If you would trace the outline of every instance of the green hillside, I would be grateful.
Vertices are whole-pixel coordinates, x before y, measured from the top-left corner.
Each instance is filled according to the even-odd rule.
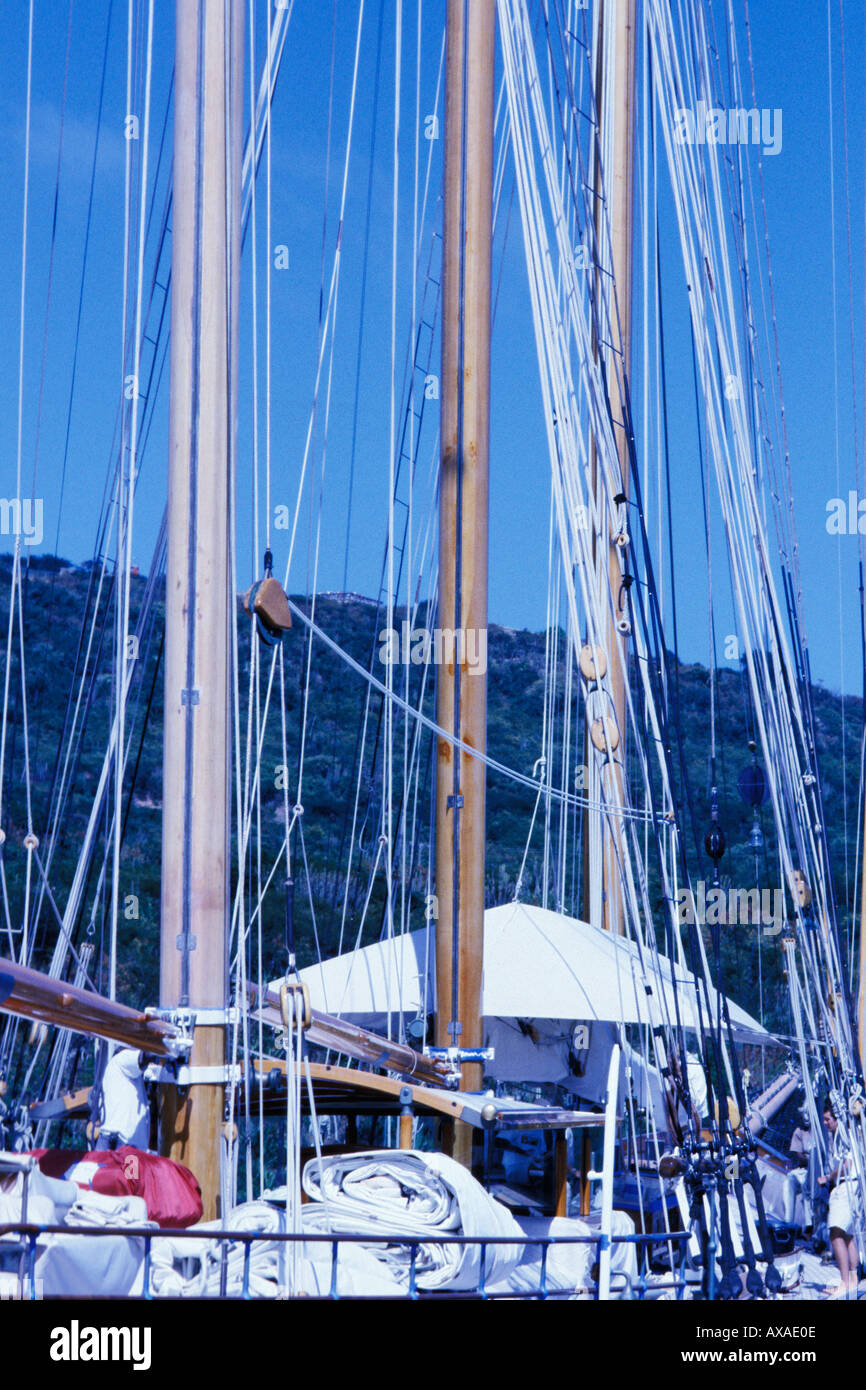
[[[63,912],[110,730],[114,623],[113,595],[97,591],[97,572],[44,558],[30,561],[23,594],[26,708],[21,698],[20,655],[13,643],[2,825],[7,837],[2,850],[9,912],[3,954],[9,951],[8,925],[19,932],[26,888],[24,837],[32,823],[43,864],[49,863],[48,818],[63,770],[84,655],[81,619],[98,607],[98,649],[90,653],[75,742],[65,772],[67,788],[47,873],[52,896]],[[309,653],[306,629],[298,625],[285,640],[290,806],[296,802],[305,673],[312,656],[301,795],[307,875],[299,835],[292,836],[296,942],[301,964],[314,958],[316,935],[323,954],[337,950],[344,915],[344,949],[356,943],[365,898],[370,894],[362,940],[375,940],[385,913],[384,876],[370,877],[378,847],[384,733],[378,696],[371,703],[360,785],[358,839],[348,891],[345,874],[358,772],[361,720],[366,695],[364,682],[318,640]],[[136,1006],[156,1002],[161,835],[162,595],[150,631],[141,641],[130,718],[130,755],[122,855],[120,996]],[[544,634],[493,627],[488,637],[490,755],[527,776],[540,756],[546,649]],[[738,795],[736,778],[751,760],[748,691],[739,668],[718,672],[719,804],[729,849],[722,862],[723,884],[743,888],[775,886],[772,826],[767,808],[760,814],[764,846],[756,856],[749,843],[753,815]],[[849,926],[845,905],[853,896],[861,701],[844,701],[848,797],[843,773],[843,701],[818,687],[813,692],[817,741],[843,938]],[[723,929],[723,959],[728,991],[744,1006],[787,1032],[780,938],[746,925]],[[512,897],[535,804],[535,791],[491,774],[488,793],[487,904]],[[700,665],[680,665],[676,671],[679,724],[699,840],[709,824],[709,676]],[[420,789],[407,805],[414,850],[406,869],[405,900],[399,879],[395,887],[397,921],[404,901],[414,927],[423,921],[429,842],[432,740],[422,737]],[[353,595],[321,596],[316,601],[316,622],[366,668],[386,620],[372,601]],[[262,867],[266,876],[284,835],[283,792],[277,786],[282,759],[278,706],[273,706],[264,748],[262,783]],[[99,875],[109,824],[105,817],[75,934],[94,943],[93,983],[104,984],[111,873],[100,888]],[[279,974],[285,963],[285,908],[280,871],[262,914],[265,972]],[[521,883],[524,897],[540,903],[543,877],[543,816],[538,814]],[[561,896],[566,909],[580,911],[580,826],[572,819],[574,852],[569,855]],[[49,895],[43,895],[37,927],[36,966],[46,964],[58,932]],[[397,718],[394,728],[394,814],[400,818],[405,725]],[[3,681],[11,560],[0,556]],[[397,667],[394,682],[417,697],[423,667]],[[243,704],[248,679],[249,636],[243,624],[239,679]],[[25,768],[25,716],[32,796],[28,821]],[[133,622],[144,593],[145,579],[134,578]],[[433,714],[432,668],[428,668],[427,708]],[[30,902],[39,897],[41,881],[34,868]],[[649,889],[658,908],[657,876],[651,868]],[[562,669],[556,682],[559,707],[565,697]],[[256,855],[251,852],[246,880],[256,877]],[[551,880],[549,906],[556,906],[558,885]]]

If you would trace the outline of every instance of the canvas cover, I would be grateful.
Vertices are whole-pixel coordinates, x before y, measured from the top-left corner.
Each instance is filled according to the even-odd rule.
[[[109,1196],[134,1196],[144,1199],[149,1219],[161,1227],[185,1228],[200,1221],[203,1209],[200,1187],[194,1175],[186,1168],[173,1160],[126,1145],[113,1150],[82,1151],[37,1149],[33,1151],[41,1171],[49,1177],[65,1179],[83,1189]]]
[[[580,1020],[591,1022],[655,1025],[676,1018],[677,1003],[684,1027],[696,1027],[696,977],[660,955],[645,975],[636,943],[571,917],[518,901],[484,911],[484,959],[481,1008],[485,1019]],[[309,985],[313,1007],[376,1028],[388,1020],[432,1011],[435,1000],[435,966],[433,933],[424,930],[404,934],[304,969],[300,977]],[[767,1042],[772,1039],[760,1023],[732,1001],[728,1001],[735,1038],[743,1042]],[[711,990],[710,1003],[715,1021],[719,997]]]

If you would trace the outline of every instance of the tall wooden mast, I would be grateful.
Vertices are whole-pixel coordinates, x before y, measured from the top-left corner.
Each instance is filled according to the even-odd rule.
[[[492,0],[448,0],[447,15],[443,264],[442,375],[438,627],[443,630],[477,636],[487,632],[490,315],[495,5]],[[436,810],[436,887],[438,906],[436,957],[437,1042],[442,1047],[476,1048],[482,1045],[481,1011],[485,846],[485,765],[441,739],[437,747]],[[468,666],[458,640],[452,656],[438,670],[437,721],[467,744],[484,752],[486,744],[487,665]],[[480,1089],[483,1067],[475,1061],[462,1066],[462,1086]]]
[[[205,1220],[218,1215],[220,1130],[223,1123],[225,1038],[219,1015],[227,1000],[227,929],[229,898],[229,634],[231,594],[229,560],[230,458],[235,438],[243,27],[242,0],[179,0],[176,7],[175,108],[172,236],[171,368],[168,489],[169,509],[166,610],[160,997],[162,1008],[214,1009],[205,1026],[196,1026],[190,1060],[194,1082],[184,1094],[164,1086],[161,1109],[161,1149],[189,1166],[202,1184]]]
[[[611,323],[599,325],[606,344],[597,348],[604,356],[624,497],[629,495],[630,471],[629,437],[622,404],[627,398],[631,362],[636,14],[637,0],[600,0],[598,25],[596,107],[599,117],[599,146],[607,152],[607,160],[595,163],[601,195],[597,201],[596,243],[602,250],[604,265],[598,279],[598,304],[611,301]],[[627,602],[618,614],[608,612],[607,591],[617,600],[621,590],[621,568],[613,526],[606,537],[597,537],[596,571],[607,621],[603,639],[610,675],[610,684],[618,741],[617,749],[610,747],[604,773],[603,801],[610,805],[623,804],[626,743],[628,671],[627,635],[619,624],[627,621]],[[586,865],[585,915],[612,932],[624,933],[624,905],[620,876],[619,821],[614,817],[600,826],[600,884],[591,882],[592,865]],[[607,245],[616,299],[608,293]],[[587,734],[587,763],[592,768],[596,754]]]

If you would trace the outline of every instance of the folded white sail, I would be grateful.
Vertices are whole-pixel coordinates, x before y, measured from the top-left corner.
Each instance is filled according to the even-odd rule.
[[[140,1237],[123,1236],[123,1228],[151,1226],[142,1198],[108,1196],[79,1188],[74,1182],[46,1177],[29,1156],[0,1154],[0,1225],[26,1222],[45,1226],[100,1227],[107,1233],[98,1237],[62,1232],[39,1235],[33,1270],[38,1297],[79,1295],[108,1297],[139,1296],[142,1291],[145,1241]],[[29,1253],[22,1259],[15,1253],[21,1238],[13,1233],[0,1239],[0,1296],[29,1295]]]
[[[333,1283],[339,1296],[396,1297],[404,1291],[396,1278],[373,1254],[354,1242],[341,1247],[335,1282],[333,1276],[331,1242],[290,1242],[267,1239],[287,1231],[285,1208],[268,1201],[248,1201],[233,1209],[226,1219],[192,1227],[190,1236],[159,1237],[153,1241],[152,1266],[152,1286],[155,1297],[220,1297],[222,1289],[226,1297],[283,1298],[291,1295],[328,1296]],[[195,1239],[192,1232],[200,1234],[219,1229],[256,1233],[258,1239],[250,1244],[247,1258],[244,1242]]]
[[[304,1170],[303,1187],[312,1202],[302,1210],[305,1229],[367,1235],[381,1243],[372,1247],[383,1264],[405,1284],[409,1281],[411,1256],[409,1244],[388,1243],[388,1235],[418,1239],[416,1270],[418,1288],[465,1290],[477,1289],[482,1281],[482,1259],[485,1285],[505,1280],[523,1258],[523,1233],[507,1209],[490,1196],[463,1166],[444,1154],[385,1150],[311,1160]],[[516,1244],[488,1245],[485,1256],[478,1245],[442,1244],[441,1236],[514,1237]]]

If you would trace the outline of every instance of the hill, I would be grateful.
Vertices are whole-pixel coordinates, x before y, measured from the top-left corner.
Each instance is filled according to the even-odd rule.
[[[26,703],[21,697],[21,656],[13,643],[3,806],[4,952],[18,943],[27,886],[24,837],[32,826],[50,887],[49,897],[34,866],[28,893],[38,909],[35,965],[46,965],[58,933],[53,903],[64,910],[110,730],[114,627],[111,582],[99,592],[97,571],[53,558],[33,558],[26,572],[23,596]],[[299,625],[285,641],[287,758],[290,804],[303,803],[303,817],[292,838],[295,937],[300,963],[351,945],[376,939],[386,912],[384,875],[374,872],[378,858],[385,734],[378,695],[370,701],[366,733],[361,737],[366,685],[341,659]],[[119,994],[139,1006],[157,1000],[162,778],[161,746],[163,593],[160,589],[139,649],[129,720],[130,750],[123,818]],[[753,814],[738,795],[737,778],[752,759],[749,699],[744,673],[737,667],[717,671],[719,808],[729,848],[722,863],[724,887],[774,886],[774,843],[770,813],[760,811],[761,848],[752,846]],[[547,646],[544,634],[492,626],[488,637],[490,755],[529,777],[540,756]],[[812,694],[831,857],[844,940],[848,942],[858,820],[857,789],[862,702],[815,687]],[[779,938],[750,925],[724,930],[723,961],[727,990],[746,1007],[787,1032],[786,992]],[[395,722],[393,787],[395,826],[405,808],[408,827],[405,879],[395,882],[395,917],[421,925],[427,891],[432,739],[420,739],[418,789],[403,808],[404,725]],[[489,906],[512,898],[535,806],[535,790],[491,773],[488,782],[487,902]],[[675,665],[678,723],[691,799],[690,852],[709,826],[709,672],[700,665]],[[385,619],[370,599],[350,594],[317,597],[315,622],[366,668],[378,648]],[[108,799],[75,933],[94,942],[93,982],[103,986],[109,922],[111,843]],[[285,834],[279,706],[273,705],[262,750],[261,875],[266,878]],[[266,974],[279,974],[285,963],[285,910],[281,871],[262,911],[262,950]],[[580,827],[571,816],[571,844],[561,885],[558,855],[548,877],[549,904],[580,914]],[[539,813],[526,855],[521,892],[530,901],[541,902],[544,873],[543,815]],[[398,666],[394,683],[417,699],[426,670],[425,709],[434,714],[432,668]],[[238,680],[245,709],[250,654],[248,629],[242,624]],[[7,632],[10,557],[0,557],[0,623]],[[258,851],[249,851],[247,917],[254,913]],[[133,622],[142,602],[147,580],[133,580]],[[556,669],[556,709],[566,698],[561,658]],[[353,821],[357,825],[351,875],[345,875]],[[661,924],[657,877],[651,865],[649,883]],[[96,613],[95,636],[88,654],[87,622]],[[553,765],[560,768],[561,748],[555,743]],[[254,930],[247,948],[258,951]],[[26,762],[31,773],[28,810]],[[107,852],[109,873],[99,875]],[[386,667],[373,660],[380,680]],[[5,680],[5,641],[0,659]]]

